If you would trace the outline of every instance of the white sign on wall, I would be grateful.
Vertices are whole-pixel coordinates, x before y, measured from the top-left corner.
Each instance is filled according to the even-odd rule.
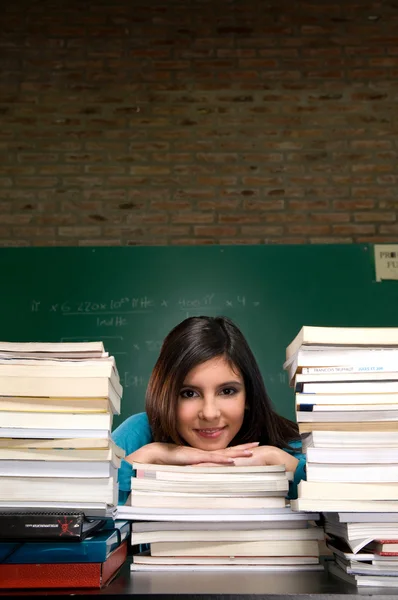
[[[382,245],[374,245],[375,257],[375,261],[376,281],[389,280],[398,280],[398,244],[392,244],[388,245],[384,244]]]

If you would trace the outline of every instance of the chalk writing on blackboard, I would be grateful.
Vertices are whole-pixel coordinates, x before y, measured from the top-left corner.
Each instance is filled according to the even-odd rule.
[[[251,299],[244,295],[238,295],[230,297],[224,297],[220,294],[210,293],[198,298],[181,297],[175,300],[164,298],[157,300],[147,295],[131,296],[107,300],[92,300],[70,301],[66,299],[61,301],[47,304],[37,299],[31,300],[31,312],[46,312],[60,314],[64,316],[78,316],[91,315],[104,316],[117,314],[122,315],[149,314],[155,310],[172,309],[177,308],[184,311],[191,311],[204,310],[221,311],[227,308],[259,308],[261,303],[258,299]]]

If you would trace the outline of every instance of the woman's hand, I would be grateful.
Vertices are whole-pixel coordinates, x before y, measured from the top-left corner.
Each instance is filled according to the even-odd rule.
[[[250,459],[253,454],[253,450],[257,448],[258,442],[249,443],[214,451],[206,451],[187,446],[155,442],[146,445],[135,452],[126,457],[126,461],[131,463],[136,462],[150,464],[159,464],[180,465],[184,466],[206,464],[210,463],[216,466],[232,466],[236,464],[238,459]]]
[[[287,452],[274,446],[259,446],[252,449],[252,456],[248,457],[237,457],[235,461],[235,466],[251,466],[274,465],[285,465],[286,471],[290,471],[294,473],[298,464],[299,460]]]

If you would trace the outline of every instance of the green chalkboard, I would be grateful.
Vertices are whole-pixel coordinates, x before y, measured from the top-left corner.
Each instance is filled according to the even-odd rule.
[[[129,414],[143,410],[146,385],[163,339],[171,328],[186,317],[203,314],[229,316],[242,328],[257,358],[269,392],[278,412],[293,419],[293,394],[282,368],[286,346],[303,325],[344,326],[398,326],[398,282],[375,283],[372,247],[361,245],[316,246],[262,246],[91,248],[21,248],[0,250],[1,287],[0,302],[0,338],[9,341],[68,341],[103,340],[107,350],[115,356],[124,388],[122,415],[116,419],[116,425]]]

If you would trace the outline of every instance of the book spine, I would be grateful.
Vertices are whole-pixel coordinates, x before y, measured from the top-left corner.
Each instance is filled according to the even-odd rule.
[[[308,412],[312,412],[314,408],[314,404],[297,404],[296,406],[296,410],[299,411]]]
[[[302,367],[302,374],[314,374],[337,373],[366,373],[389,372],[396,373],[398,370],[396,366],[390,365],[368,366],[370,365],[357,365],[353,366],[341,366],[319,367]]]
[[[83,527],[83,514],[78,514],[59,513],[51,515],[46,514],[26,515],[14,515],[6,514],[0,515],[0,541],[28,540],[45,541],[57,540],[78,542],[82,539]]]

